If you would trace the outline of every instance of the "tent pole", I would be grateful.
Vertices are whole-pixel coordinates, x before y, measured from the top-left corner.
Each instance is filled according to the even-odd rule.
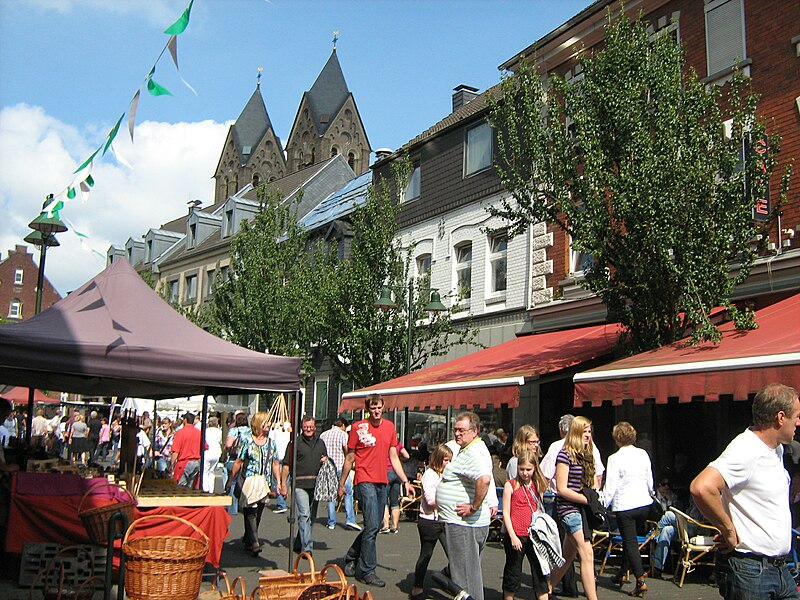
[[[208,390],[204,390],[201,413],[201,429],[200,452],[200,457],[198,478],[199,482],[199,488],[202,492],[204,483],[203,479],[204,469],[205,440],[207,423],[208,401]]]
[[[289,493],[290,508],[289,517],[290,528],[289,533],[289,554],[287,572],[291,572],[293,565],[293,555],[296,517],[295,494],[295,481],[294,472],[296,468],[297,453],[298,449],[296,441],[300,423],[302,407],[300,394],[298,390],[295,394],[295,408],[292,419],[292,426],[291,437],[293,453],[292,454],[292,467],[291,481]]]

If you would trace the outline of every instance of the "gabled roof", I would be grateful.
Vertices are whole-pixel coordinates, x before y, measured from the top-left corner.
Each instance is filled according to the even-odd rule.
[[[338,191],[332,194],[300,220],[300,226],[310,230],[347,215],[366,202],[368,190],[372,180],[372,172],[368,171],[350,182]]]
[[[275,180],[266,184],[266,187],[271,190],[276,190],[282,194],[285,198],[292,195],[305,183],[330,163],[338,157],[333,157],[325,161],[314,164],[289,175]],[[248,192],[244,193],[242,197],[249,200],[257,201],[256,188],[251,188]]]
[[[319,135],[324,134],[350,94],[335,49],[309,91],[304,94],[308,100],[314,122]]]
[[[248,102],[232,127],[235,144],[241,156],[244,149],[250,149],[243,154],[249,157],[268,129],[272,126],[258,85]]]

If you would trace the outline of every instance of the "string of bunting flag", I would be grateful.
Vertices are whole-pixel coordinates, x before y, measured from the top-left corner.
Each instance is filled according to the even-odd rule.
[[[178,57],[177,37],[185,31],[188,26],[192,7],[194,0],[190,0],[188,5],[177,20],[163,32],[169,36],[167,41],[144,80],[137,88],[126,111],[122,113],[99,146],[73,172],[71,182],[57,194],[50,195],[41,209],[45,213],[63,219],[60,214],[66,203],[74,199],[79,195],[83,201],[88,200],[95,181],[92,176],[94,162],[111,150],[118,162],[131,168],[129,164],[115,148],[113,143],[127,114],[127,127],[132,143],[134,139],[134,131],[136,116],[142,89],[145,88],[149,94],[155,97],[172,94],[169,90],[157,82],[154,78],[157,66],[166,52],[169,52],[179,77],[191,92],[197,95],[193,87],[184,79],[180,72]],[[87,247],[94,253],[105,259],[105,255],[89,247],[86,243],[88,236],[76,230],[72,224],[67,221],[71,231],[79,238],[82,246]]]

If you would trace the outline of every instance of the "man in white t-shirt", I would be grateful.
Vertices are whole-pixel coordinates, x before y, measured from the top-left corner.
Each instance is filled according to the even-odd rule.
[[[789,498],[790,478],[783,465],[783,445],[792,442],[796,428],[800,423],[800,402],[796,389],[774,382],[765,386],[755,396],[752,407],[753,426],[737,436],[716,460],[710,463],[691,483],[690,491],[699,510],[721,533],[715,538],[719,547],[716,570],[716,578],[721,596],[727,600],[774,599],[799,599],[797,587],[785,564],[785,555],[790,551],[792,538]]]

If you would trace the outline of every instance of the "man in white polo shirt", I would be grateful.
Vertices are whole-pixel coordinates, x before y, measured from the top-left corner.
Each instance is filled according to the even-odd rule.
[[[799,599],[797,587],[785,564],[784,556],[790,551],[792,537],[789,498],[790,478],[783,465],[783,444],[789,444],[793,440],[796,427],[800,424],[800,402],[796,389],[780,384],[767,384],[755,395],[752,408],[753,425],[735,438],[718,458],[709,464],[691,483],[690,490],[697,506],[710,523],[719,528],[716,578],[721,596],[727,600]]]

